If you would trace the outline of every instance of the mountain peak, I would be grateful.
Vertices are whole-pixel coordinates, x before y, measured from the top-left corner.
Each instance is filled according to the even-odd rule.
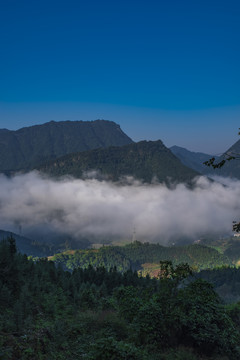
[[[14,171],[31,168],[48,160],[55,159],[66,154],[109,146],[121,146],[134,142],[121,130],[120,126],[112,121],[103,120],[87,121],[56,121],[52,120],[43,124],[25,127],[15,131],[5,130],[0,130],[0,172]]]
[[[137,143],[133,143],[119,147],[114,146],[66,155],[39,168],[39,170],[54,176],[71,175],[77,178],[84,178],[86,173],[91,172],[96,172],[105,178],[116,182],[125,176],[130,176],[150,184],[154,178],[161,182],[189,182],[200,173],[188,168],[181,163],[163,143],[161,140],[156,141],[141,141]]]

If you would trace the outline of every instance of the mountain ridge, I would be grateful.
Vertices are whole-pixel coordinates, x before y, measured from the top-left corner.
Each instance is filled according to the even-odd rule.
[[[220,168],[212,170],[212,171],[215,175],[231,177],[232,178],[240,179],[240,163],[239,159],[240,155],[240,140],[239,140],[233,144],[220,158],[216,159],[217,164],[219,161],[226,159],[230,156],[236,157],[237,158],[230,161],[226,161],[224,165]]]
[[[125,134],[121,129],[119,125],[112,121],[105,120],[85,121],[72,121],[69,120],[60,122],[52,121],[39,125],[35,125],[21,128],[15,131],[6,129],[0,129],[0,171],[5,172],[18,171],[24,169],[29,169],[46,161],[57,158],[63,155],[79,151],[84,151],[101,147],[107,147],[112,145],[116,146],[120,146],[133,143],[132,139]]]
[[[173,153],[174,155],[178,157],[183,164],[199,172],[204,175],[206,175],[210,173],[211,172],[207,166],[203,163],[213,157],[213,155],[208,154],[200,152],[194,152],[189,150],[185,148],[174,145],[174,146],[170,147],[170,149]],[[216,160],[220,157],[215,156]]]
[[[177,157],[165,146],[161,140],[156,141],[142,141],[119,147],[111,147],[103,149],[96,149],[89,151],[76,153],[63,156],[55,161],[51,161],[37,169],[50,175],[56,176],[71,175],[77,178],[83,178],[85,173],[91,171],[99,171],[101,175],[106,176],[109,180],[116,181],[125,176],[130,176],[148,183],[151,183],[155,176],[161,182],[171,183],[171,181],[184,182],[190,182],[194,177],[199,175],[199,173],[183,165]]]

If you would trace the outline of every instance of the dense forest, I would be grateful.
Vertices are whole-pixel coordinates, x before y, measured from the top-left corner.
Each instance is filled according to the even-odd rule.
[[[66,175],[71,175],[77,178],[84,178],[88,172],[98,171],[98,176],[114,181],[118,181],[125,176],[130,176],[142,180],[147,183],[151,183],[154,178],[161,182],[171,183],[174,182],[191,182],[199,173],[183,165],[179,159],[163,144],[161,140],[156,141],[143,141],[122,146],[114,146],[106,148],[102,148],[66,155],[53,161],[47,162],[37,169],[55,177]]]
[[[240,305],[236,304],[225,306],[211,284],[201,279],[187,280],[193,271],[187,264],[174,265],[171,261],[160,261],[158,279],[139,276],[136,271],[130,270],[121,273],[114,267],[107,269],[102,266],[82,268],[76,268],[71,272],[63,270],[61,266],[44,258],[34,261],[17,252],[14,238],[10,238],[0,242],[0,358],[5,360],[48,359],[55,360],[75,359],[98,360],[173,360],[228,359],[235,360],[240,357]]]
[[[61,265],[67,270],[72,270],[78,267],[86,268],[90,264],[95,267],[99,266],[103,266],[108,269],[114,266],[121,272],[127,271],[130,267],[134,270],[145,270],[145,264],[159,264],[159,261],[164,260],[171,260],[174,265],[181,263],[187,263],[196,270],[219,267],[225,265],[231,265],[232,263],[230,259],[213,248],[196,244],[181,246],[177,246],[165,247],[159,244],[143,243],[136,241],[132,243],[124,246],[104,246],[97,250],[93,249],[80,250],[72,251],[72,250],[57,254],[50,258],[54,262]]]

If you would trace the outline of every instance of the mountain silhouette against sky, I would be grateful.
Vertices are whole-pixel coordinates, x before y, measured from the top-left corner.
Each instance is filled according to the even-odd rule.
[[[106,120],[96,120],[94,121],[51,121],[44,124],[27,127],[14,131],[0,128],[0,172],[10,174],[21,170],[26,171],[34,169],[40,169],[55,176],[68,174],[81,178],[85,176],[87,172],[95,170],[110,180],[117,181],[123,176],[132,176],[147,182],[151,182],[155,176],[161,182],[175,181],[180,182],[188,181],[200,173],[206,175],[212,174],[240,178],[240,161],[228,161],[223,168],[214,170],[202,164],[213,156],[212,155],[190,151],[184,148],[176,146],[167,149],[161,141],[143,141],[136,143],[122,131],[119,125],[114,122]],[[226,152],[234,154],[240,154],[240,139]],[[222,159],[216,156],[216,161]]]
[[[211,172],[207,166],[203,163],[213,157],[213,155],[211,155],[199,152],[193,152],[188,150],[188,149],[181,147],[175,145],[175,146],[170,147],[170,149],[174,155],[178,157],[184,165],[188,166],[189,167],[202,174],[208,174]],[[218,159],[218,156],[214,158]]]
[[[121,129],[119,125],[111,121],[101,120],[93,121],[63,121],[59,122],[51,121],[44,124],[27,127],[22,128],[16,131],[12,131],[5,129],[0,129],[0,171],[3,172],[15,171],[23,169],[29,169],[38,165],[48,160],[57,158],[70,153],[103,147],[113,146],[122,146],[133,142]]]

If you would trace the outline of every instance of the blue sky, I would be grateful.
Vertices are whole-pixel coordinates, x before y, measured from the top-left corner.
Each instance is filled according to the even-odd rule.
[[[115,121],[120,124],[123,130],[136,141],[144,139],[151,140],[162,139],[167,146],[175,145],[184,146],[191,150],[218,153],[222,152],[238,139],[237,135],[240,124],[240,49],[239,45],[240,33],[240,2],[236,0],[211,0],[105,1],[50,1],[25,1],[5,0],[1,2],[0,25],[0,127],[13,129],[54,120],[93,120],[99,118]]]

